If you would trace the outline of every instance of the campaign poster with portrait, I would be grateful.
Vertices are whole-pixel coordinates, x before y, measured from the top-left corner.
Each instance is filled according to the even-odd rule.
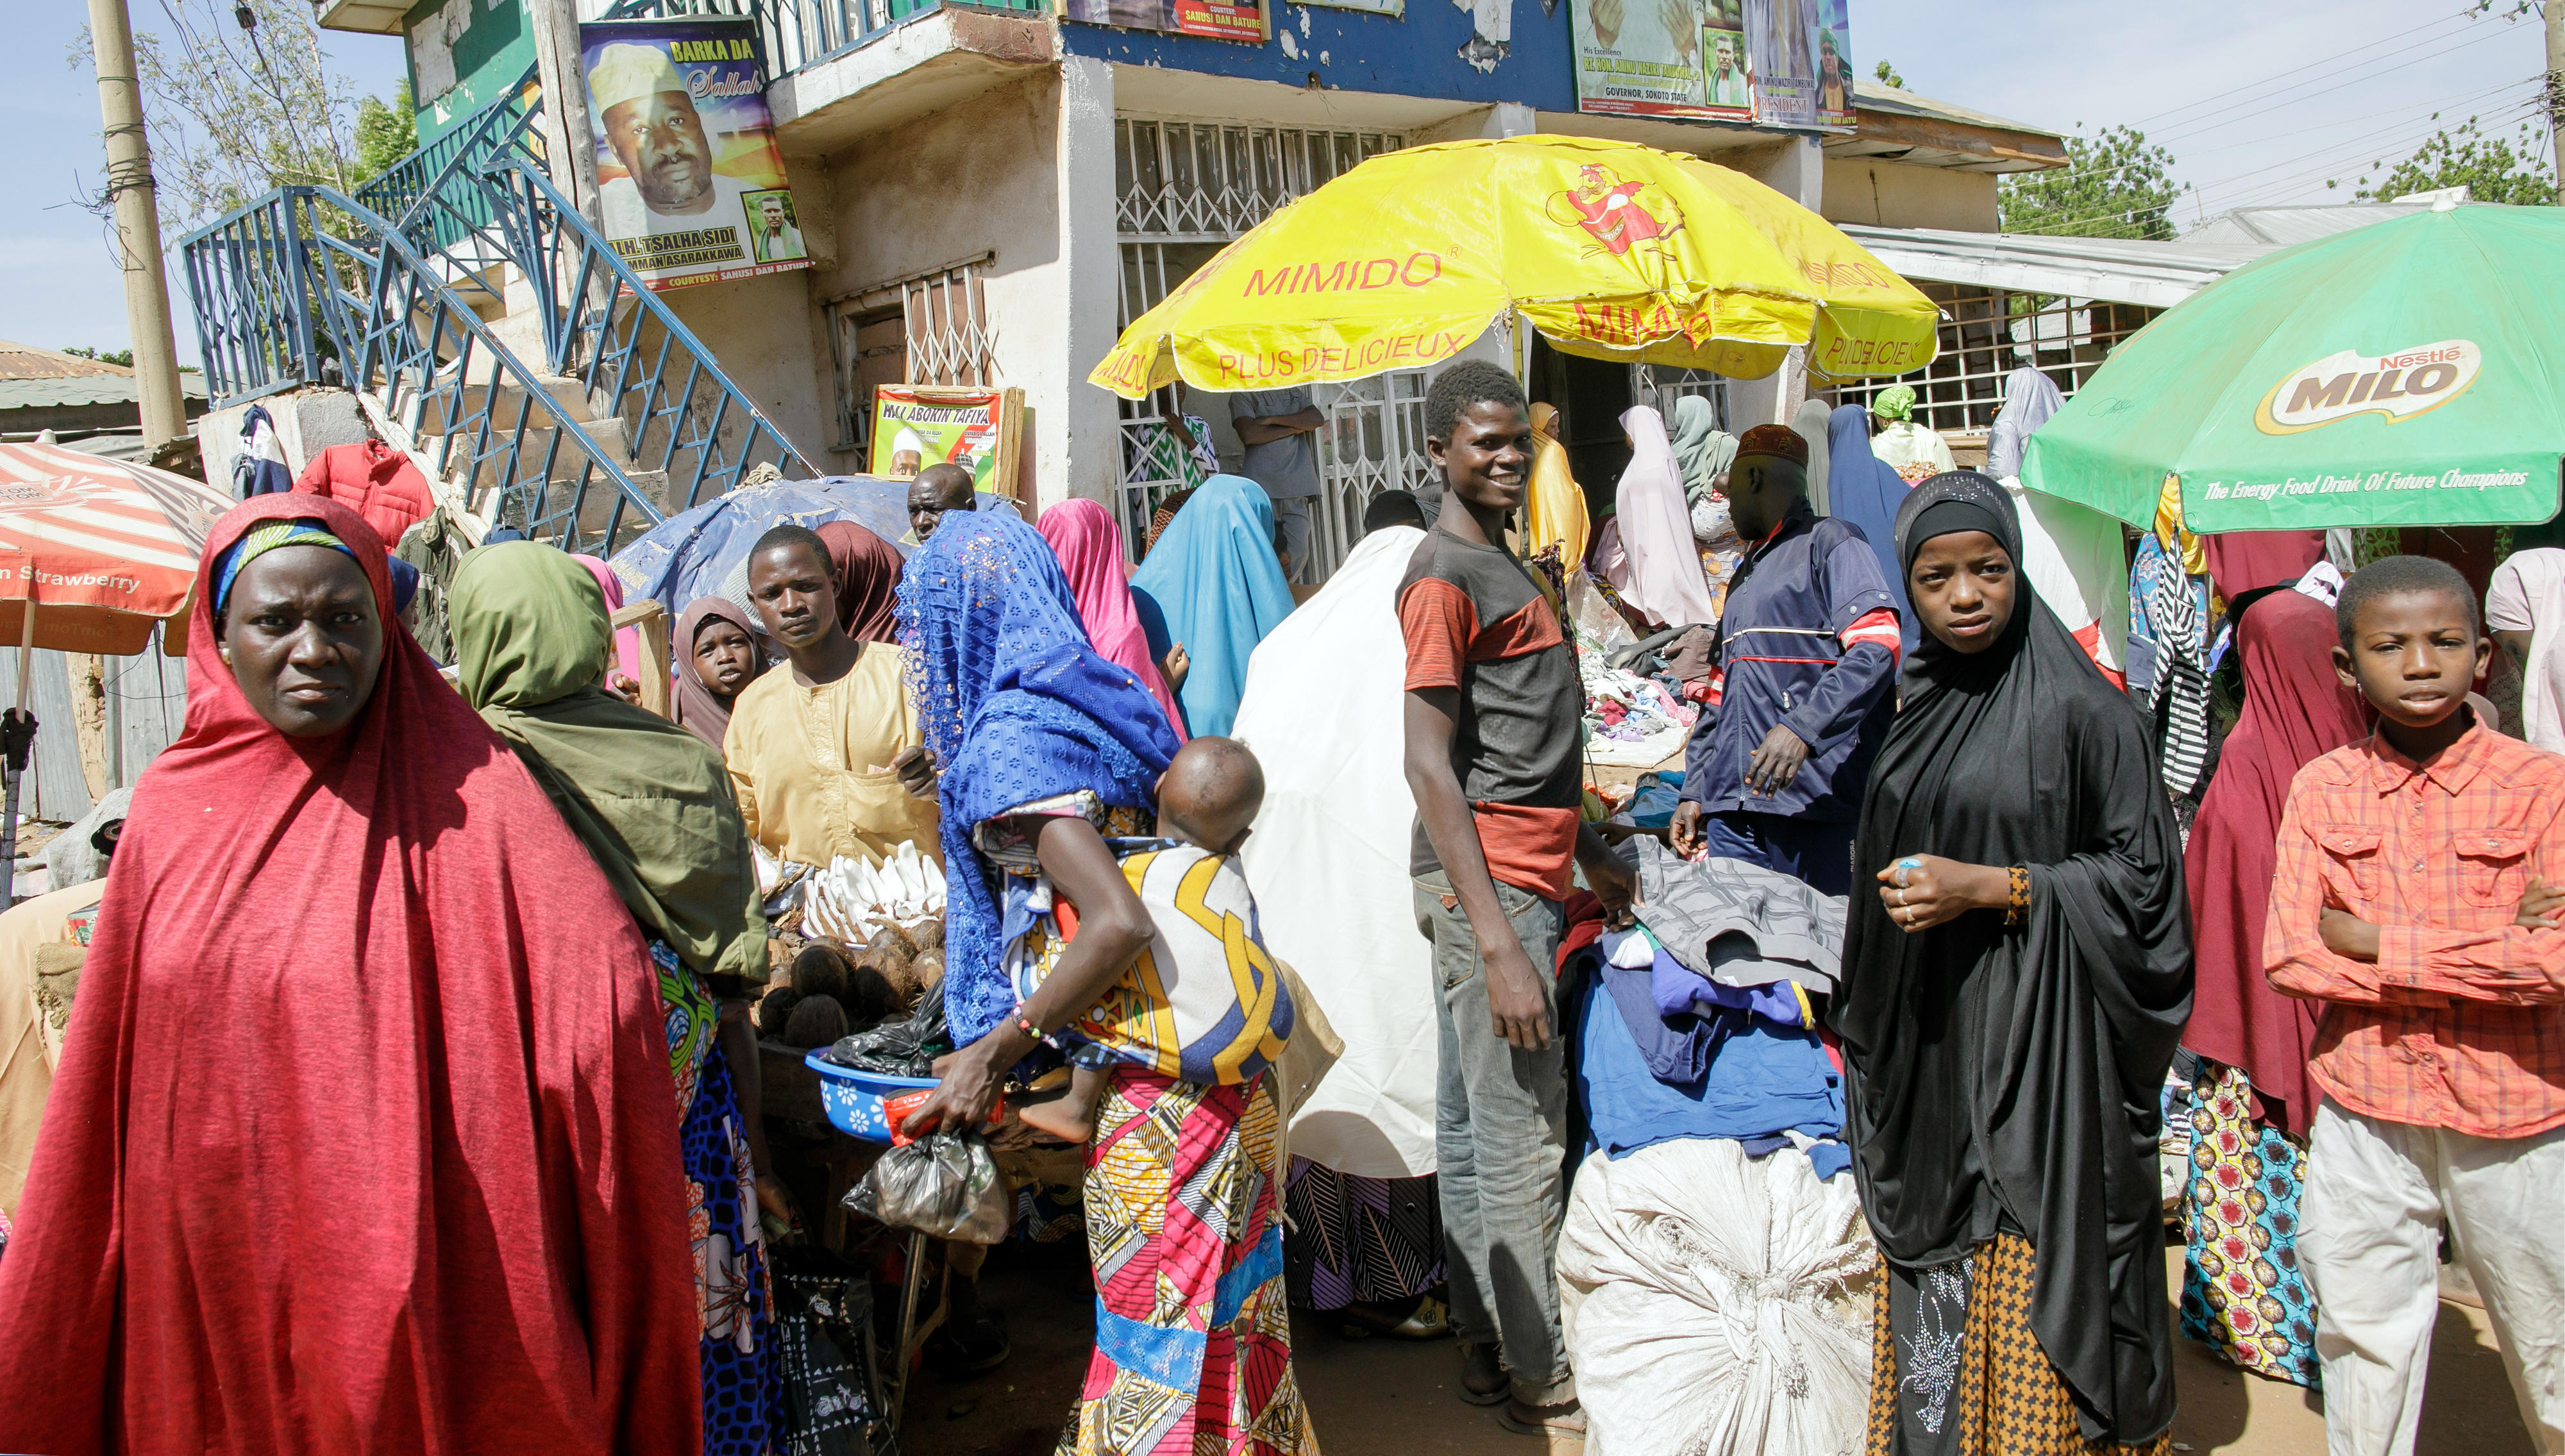
[[[1851,129],[1856,125],[1854,113],[1854,73],[1849,39],[1848,0],[1811,0],[1816,16],[1816,122],[1821,127]]]
[[[1229,40],[1261,45],[1268,39],[1263,0],[1062,0],[1062,16],[1069,20],[1091,24]],[[1389,13],[1404,13],[1401,7],[1392,6]],[[1363,4],[1354,8],[1382,8]]]
[[[1011,497],[1015,494],[1024,414],[1021,388],[881,384],[875,387],[869,469],[873,475],[910,480],[928,466],[951,463],[970,472],[977,490]]]
[[[601,229],[615,253],[656,291],[806,268],[810,261],[762,90],[760,46],[754,21],[742,18],[653,18],[581,24],[582,61],[596,151]]]
[[[1571,17],[1579,110],[1596,113],[1748,120],[1753,113],[1743,11],[1752,0],[1573,0]]]
[[[1753,117],[1758,123],[1797,128],[1818,127],[1816,11],[1820,0],[1745,0],[1753,101]]]

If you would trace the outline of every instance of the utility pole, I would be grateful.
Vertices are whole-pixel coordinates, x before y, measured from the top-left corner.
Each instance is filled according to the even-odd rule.
[[[88,0],[94,64],[103,114],[109,198],[113,201],[134,370],[140,392],[140,419],[146,451],[188,435],[177,369],[158,219],[129,19],[124,0]]]

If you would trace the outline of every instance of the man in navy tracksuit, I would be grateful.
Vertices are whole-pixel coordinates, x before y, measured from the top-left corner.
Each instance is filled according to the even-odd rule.
[[[1684,785],[1671,830],[1677,852],[1739,859],[1796,877],[1826,895],[1847,895],[1851,887],[1851,851],[1867,775],[1892,716],[1900,635],[1896,603],[1869,543],[1849,521],[1816,518],[1804,500],[1807,445],[1788,427],[1764,424],[1746,433],[1731,471],[1728,493],[1734,523],[1750,548],[1727,594],[1710,699],[1688,741]]]

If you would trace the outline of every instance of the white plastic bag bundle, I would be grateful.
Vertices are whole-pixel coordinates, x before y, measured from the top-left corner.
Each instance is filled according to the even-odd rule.
[[[1869,1397],[1876,1250],[1849,1170],[1821,1182],[1804,1153],[1787,1148],[1750,1160],[1733,1140],[1682,1140],[1644,1148],[1616,1161],[1597,1151],[1579,1169],[1556,1255],[1566,1342],[1588,1427],[1587,1456],[1850,1456],[1863,1446]]]

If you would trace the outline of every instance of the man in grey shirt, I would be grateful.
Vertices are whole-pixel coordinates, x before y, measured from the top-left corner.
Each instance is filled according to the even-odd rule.
[[[1281,389],[1235,393],[1231,397],[1232,419],[1245,451],[1243,473],[1263,487],[1274,503],[1279,549],[1285,557],[1285,575],[1294,584],[1308,581],[1313,504],[1321,489],[1314,435],[1326,422],[1306,386]]]

